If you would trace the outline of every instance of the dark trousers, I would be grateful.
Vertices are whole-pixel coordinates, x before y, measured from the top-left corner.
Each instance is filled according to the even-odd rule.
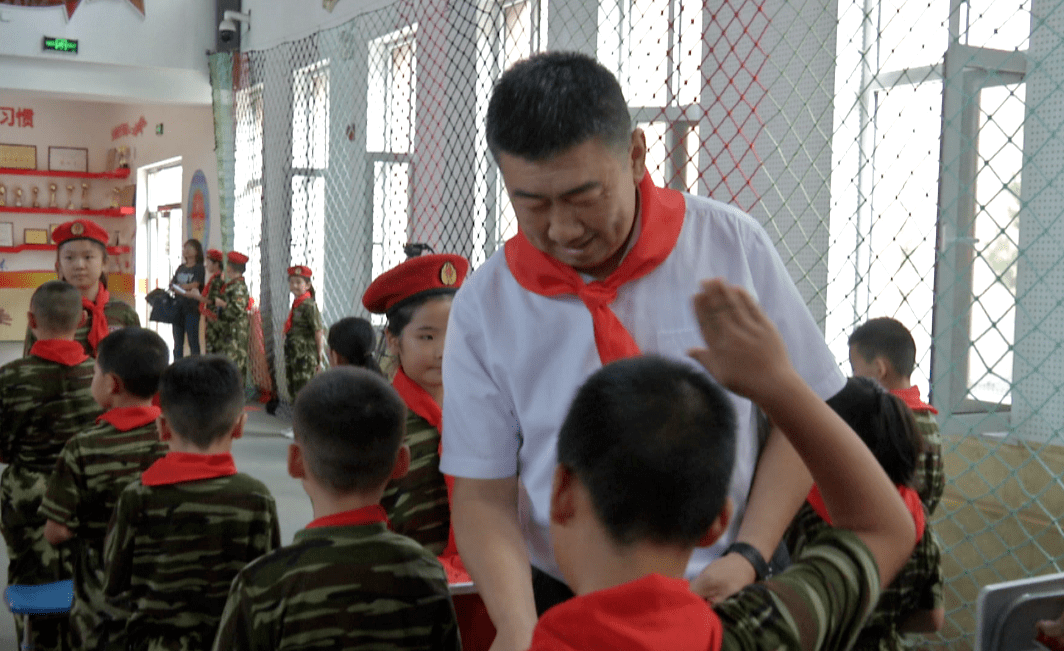
[[[546,610],[575,596],[574,592],[564,583],[533,566],[532,571],[532,583],[537,615],[541,617]]]
[[[174,360],[184,357],[184,340],[187,332],[189,343],[190,355],[200,355],[199,334],[199,323],[200,315],[198,310],[183,310],[180,317],[172,325],[174,344]]]

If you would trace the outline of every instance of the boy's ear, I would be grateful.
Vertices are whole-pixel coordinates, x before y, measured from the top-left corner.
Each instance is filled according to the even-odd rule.
[[[550,521],[563,526],[572,519],[576,512],[575,497],[575,487],[576,477],[568,467],[558,463],[555,469],[551,487],[550,506]]]
[[[28,311],[27,314],[28,327],[32,330],[36,330],[38,327],[37,320],[35,315],[32,311]]]
[[[104,378],[107,383],[107,392],[111,395],[119,395],[124,393],[124,384],[121,379],[114,373],[105,373]]]
[[[247,418],[247,412],[242,412],[233,427],[230,434],[232,439],[238,439],[242,437]]]
[[[329,349],[328,354],[328,358],[330,367],[335,367],[345,365],[341,360],[340,356],[334,349]]]
[[[172,429],[171,429],[164,415],[159,415],[156,420],[156,424],[159,440],[165,442],[171,439],[173,435]]]
[[[411,460],[411,454],[410,447],[405,444],[400,446],[392,472],[391,479],[400,479],[405,476],[409,472]]]
[[[291,443],[288,448],[287,461],[287,471],[291,478],[298,479],[304,479],[306,475],[305,463],[300,446],[296,443]]]
[[[873,369],[875,373],[875,379],[881,386],[885,386],[884,381],[893,371],[893,367],[885,355],[877,355],[873,358],[872,363]]]
[[[710,526],[710,527],[699,541],[697,546],[704,547],[708,547],[712,545],[726,532],[731,521],[734,509],[734,504],[731,498],[727,497],[723,505],[720,513]]]

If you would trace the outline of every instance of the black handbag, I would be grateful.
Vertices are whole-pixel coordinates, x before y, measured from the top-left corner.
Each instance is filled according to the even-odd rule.
[[[151,306],[151,310],[149,320],[165,323],[175,323],[179,321],[181,317],[181,308],[179,300],[171,293],[164,289],[158,288],[149,293],[146,297],[147,303]]]

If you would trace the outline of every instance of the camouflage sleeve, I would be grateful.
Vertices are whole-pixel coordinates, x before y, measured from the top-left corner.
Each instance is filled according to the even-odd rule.
[[[265,554],[281,546],[281,539],[279,518],[277,513],[275,500],[270,494],[269,498],[268,517],[268,526],[270,529],[266,545],[260,553]]]
[[[12,435],[14,430],[12,419],[12,414],[9,404],[10,399],[8,387],[9,383],[7,377],[10,371],[7,366],[0,367],[0,463],[9,463],[11,456],[13,445]]]
[[[73,531],[79,526],[77,515],[82,485],[78,448],[80,448],[77,438],[72,438],[64,447],[57,461],[56,466],[49,480],[39,513],[46,518],[67,526]]]
[[[926,507],[929,515],[933,514],[942,497],[946,483],[942,455],[942,441],[935,415],[929,412],[914,413],[917,429],[923,439],[924,448],[918,457],[913,484]]]
[[[135,310],[125,302],[117,300],[112,300],[107,303],[104,311],[108,322],[109,328],[113,329],[117,326],[124,327],[135,327],[140,326],[139,316]]]
[[[311,301],[310,304],[308,318],[310,324],[310,328],[312,332],[320,331],[325,329],[322,319],[320,311],[315,302]]]
[[[129,606],[134,553],[132,519],[137,510],[135,493],[129,489],[134,487],[139,481],[133,483],[124,490],[116,504],[107,536],[105,540],[103,562],[105,569],[103,592],[109,603],[124,610]]]
[[[249,599],[243,573],[239,573],[232,583],[212,649],[216,651],[241,651],[255,649],[279,649],[278,638],[270,623],[280,623],[282,619],[266,620],[260,619],[253,628],[252,623],[253,619],[249,611]]]
[[[722,651],[756,648],[773,648],[802,649],[807,651],[850,648],[879,596],[879,571],[873,555],[852,531],[827,528],[814,539],[792,565],[780,575],[762,583],[755,583],[714,607],[725,628]]]
[[[439,451],[440,433],[424,419],[408,410],[404,443],[409,446],[411,459],[408,473],[401,478],[389,480],[381,500],[381,505],[386,511],[393,531],[414,539],[436,556],[442,553],[449,539],[450,523],[450,509],[445,477],[439,470],[440,460]]]
[[[236,321],[246,317],[249,295],[245,284],[238,282],[231,282],[222,293],[222,299],[226,302],[226,306],[221,308],[219,312],[219,318],[229,321]]]

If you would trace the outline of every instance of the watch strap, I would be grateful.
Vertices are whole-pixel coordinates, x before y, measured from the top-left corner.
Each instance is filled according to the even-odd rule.
[[[752,566],[755,571],[756,581],[762,581],[771,576],[770,567],[761,554],[756,548],[745,542],[735,541],[725,549],[724,554],[737,553],[748,561]]]

